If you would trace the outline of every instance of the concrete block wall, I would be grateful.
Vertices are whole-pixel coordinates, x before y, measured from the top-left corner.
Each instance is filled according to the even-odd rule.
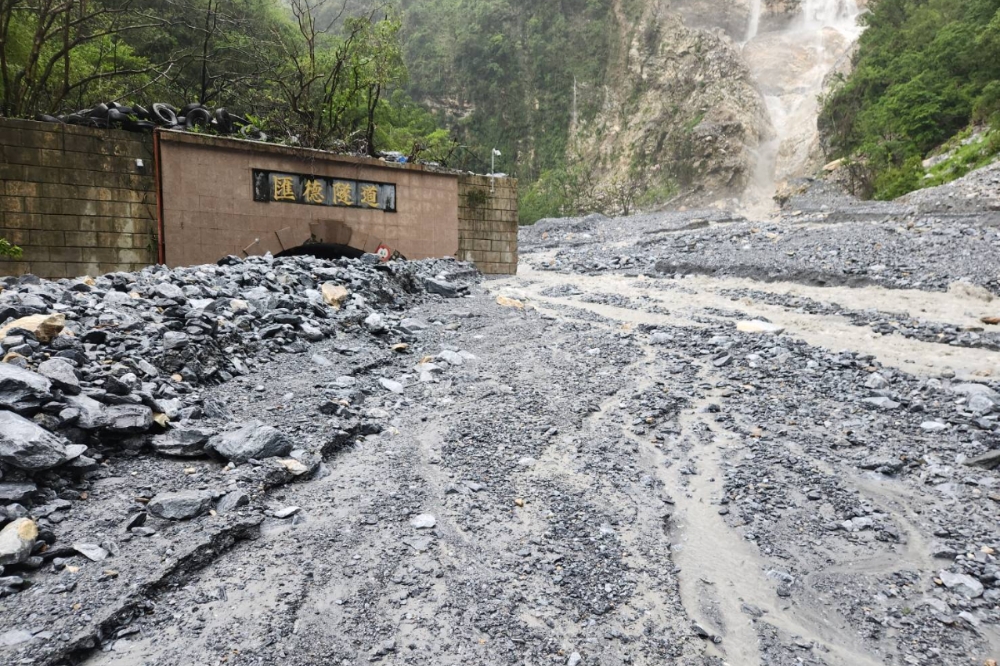
[[[459,259],[474,262],[483,274],[516,274],[518,259],[517,245],[518,237],[518,204],[516,179],[464,175],[459,177]]]
[[[157,262],[156,207],[152,139],[150,135],[12,119],[0,118],[0,235],[24,250],[21,260],[0,258],[0,275],[32,273],[50,279],[136,270]],[[138,168],[136,160],[143,160],[143,168]]]

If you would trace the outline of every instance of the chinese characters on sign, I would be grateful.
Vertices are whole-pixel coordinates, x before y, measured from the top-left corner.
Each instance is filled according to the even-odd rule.
[[[396,185],[353,180],[274,172],[253,169],[253,190],[254,202],[278,202],[328,206],[348,207],[396,212]]]

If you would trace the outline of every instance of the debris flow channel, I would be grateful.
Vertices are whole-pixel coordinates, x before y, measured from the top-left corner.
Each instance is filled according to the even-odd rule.
[[[0,420],[0,664],[189,665],[433,664],[778,666],[979,665],[1000,657],[999,396],[996,262],[1000,235],[972,219],[920,217],[911,210],[889,210],[883,219],[820,219],[820,212],[760,223],[706,212],[546,221],[522,232],[519,275],[486,281],[455,261],[369,263],[365,259],[261,258],[60,282],[8,278],[0,295]]]

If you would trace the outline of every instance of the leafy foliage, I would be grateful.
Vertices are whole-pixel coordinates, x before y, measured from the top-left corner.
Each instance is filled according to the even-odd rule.
[[[1000,122],[1000,0],[872,0],[869,13],[862,18],[868,26],[860,41],[853,73],[825,100],[819,123],[832,157],[852,157],[860,195],[889,199],[937,181],[926,177],[921,158],[974,122]]]
[[[12,244],[4,238],[0,238],[0,257],[7,257],[16,259],[22,257],[22,248]]]
[[[481,172],[490,169],[490,152],[497,147],[503,155],[496,168],[517,176],[520,180],[522,221],[532,221],[575,208],[566,193],[579,182],[578,170],[567,161],[569,138],[574,122],[583,122],[595,115],[602,96],[594,93],[602,88],[612,40],[614,18],[611,0],[555,0],[547,3],[534,0],[402,0],[404,49],[411,74],[409,92],[416,99],[439,111],[447,125],[457,133],[465,147],[451,158],[452,166]]]
[[[400,37],[401,19],[391,8],[374,0],[13,0],[0,0],[0,114],[12,116],[52,115],[111,101],[148,104],[152,101],[193,102],[230,109],[262,120],[278,140],[304,146],[375,153],[377,143],[412,153],[447,152],[448,137],[429,113],[419,111],[403,92],[407,77]]]

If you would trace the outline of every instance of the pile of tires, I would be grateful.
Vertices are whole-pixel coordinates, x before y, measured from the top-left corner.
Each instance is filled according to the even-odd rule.
[[[212,109],[198,103],[189,104],[179,109],[166,103],[154,103],[150,109],[137,105],[129,106],[111,102],[73,113],[57,116],[41,114],[35,117],[40,121],[99,128],[113,128],[139,132],[150,132],[156,127],[197,131],[210,130],[214,133],[224,135],[238,135],[252,140],[267,141],[267,135],[243,117],[231,113],[224,108]]]

